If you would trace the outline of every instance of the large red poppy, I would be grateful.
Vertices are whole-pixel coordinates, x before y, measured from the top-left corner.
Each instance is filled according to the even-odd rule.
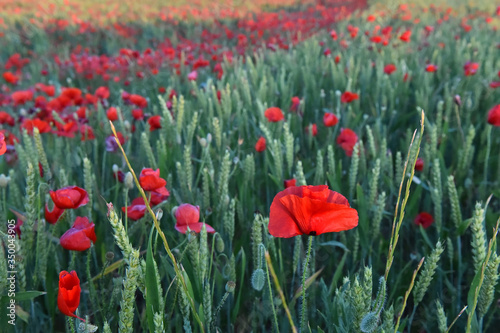
[[[62,247],[68,250],[79,251],[84,251],[90,248],[91,244],[96,242],[95,226],[94,223],[89,221],[87,217],[77,217],[72,227],[67,231],[60,237],[60,243]]]
[[[59,275],[58,303],[58,307],[61,312],[62,313],[68,316],[78,318],[84,320],[74,314],[80,303],[80,294],[81,292],[80,281],[75,271],[71,271],[71,273],[65,271],[61,271]]]
[[[271,122],[278,122],[284,119],[284,117],[283,113],[281,109],[277,107],[271,107],[267,109],[266,109],[264,114],[268,121]]]
[[[150,168],[144,168],[141,172],[139,179],[139,182],[142,188],[146,191],[152,191],[157,189],[166,185],[166,181],[160,177],[160,169],[154,170]]]
[[[316,186],[308,186],[290,187],[278,193],[271,204],[268,230],[275,237],[289,238],[299,235],[318,235],[329,232],[337,232],[352,229],[358,225],[358,214],[356,210],[351,208],[346,198],[339,193],[329,190],[327,185],[320,185]]]
[[[83,189],[79,187],[75,186],[70,186],[63,188],[56,191],[50,191],[50,195],[55,204],[58,208],[65,209],[75,209],[81,206],[86,205],[89,201],[88,193]]]
[[[187,232],[188,228],[192,231],[198,233],[202,230],[203,222],[199,221],[200,217],[199,210],[199,206],[194,206],[190,204],[182,204],[176,209],[175,214],[176,222],[175,229],[180,232],[185,234]],[[213,233],[216,231],[210,225],[206,224],[205,225],[208,233]]]

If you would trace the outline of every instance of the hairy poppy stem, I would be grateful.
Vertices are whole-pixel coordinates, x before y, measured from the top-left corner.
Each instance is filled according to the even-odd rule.
[[[306,315],[305,314],[307,310],[306,299],[306,283],[308,264],[310,259],[312,247],[313,239],[314,236],[309,236],[307,253],[303,269],[302,284],[302,304],[301,321],[300,325],[301,331],[303,331],[305,323],[305,319]]]

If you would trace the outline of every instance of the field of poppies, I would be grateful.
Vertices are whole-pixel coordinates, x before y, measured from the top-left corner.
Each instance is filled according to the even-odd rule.
[[[0,14],[0,261],[0,327],[2,332],[450,332],[497,332],[500,324],[499,256],[496,238],[500,222],[500,10],[492,0],[473,5],[457,1],[452,8],[442,1],[288,0],[223,0],[64,1],[4,0]]]

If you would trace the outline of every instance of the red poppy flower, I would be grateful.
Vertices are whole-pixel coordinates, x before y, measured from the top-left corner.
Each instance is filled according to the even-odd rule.
[[[284,181],[284,185],[285,189],[293,186],[296,186],[296,179],[292,178],[293,179],[285,180]]]
[[[497,105],[493,107],[489,110],[487,119],[488,123],[494,126],[499,126],[500,128],[500,104]]]
[[[82,94],[82,91],[78,88],[64,88],[62,91],[61,96],[64,96],[74,101],[80,99]]]
[[[180,232],[185,234],[188,228],[194,232],[198,233],[202,230],[203,222],[198,221],[200,217],[199,210],[199,206],[194,206],[190,204],[182,204],[176,209],[175,214],[176,222],[175,229]],[[208,233],[214,233],[215,231],[210,225],[206,224],[205,225]]]
[[[145,203],[142,197],[141,197],[134,199],[131,203],[131,205],[126,207],[122,207],[122,211],[127,214],[128,218],[135,221],[140,219],[145,216],[146,207]]]
[[[144,119],[144,115],[142,109],[133,109],[132,112],[132,117],[136,120],[142,120]]]
[[[91,126],[85,124],[80,127],[81,142],[82,141],[91,140],[95,139],[95,137],[93,129]]]
[[[18,77],[11,72],[4,72],[3,75],[4,80],[9,83],[14,85],[18,83],[19,77]]]
[[[341,95],[341,102],[344,103],[349,103],[355,100],[359,99],[359,98],[358,94],[347,91]]]
[[[55,224],[62,215],[63,214],[65,210],[60,208],[55,205],[54,206],[52,210],[53,211],[49,211],[48,204],[46,204],[45,207],[45,220],[50,224]]]
[[[5,137],[3,133],[1,131],[0,134],[0,156],[6,153],[7,149],[7,145],[5,141]]]
[[[261,152],[265,151],[266,147],[266,142],[265,138],[261,136],[258,140],[256,144],[255,145],[255,149],[257,152]]]
[[[102,86],[98,88],[97,88],[94,95],[98,98],[101,99],[108,99],[110,95],[110,92],[108,87]]]
[[[338,39],[338,36],[336,31],[335,30],[331,30],[330,33],[331,38],[335,41]]]
[[[11,94],[11,97],[14,102],[14,106],[16,106],[24,104],[29,101],[33,100],[33,92],[26,90],[28,91],[17,91]]]
[[[107,111],[106,113],[108,120],[113,121],[119,120],[118,119],[118,112],[116,108],[114,107],[110,107]]]
[[[155,131],[153,130],[161,129],[162,128],[161,123],[161,117],[160,115],[156,115],[151,117],[148,119],[149,126],[150,124],[150,131]]]
[[[500,81],[493,81],[488,85],[492,88],[499,88],[500,86]]]
[[[415,164],[415,170],[417,171],[421,171],[419,172],[423,171],[424,166],[424,162],[422,158],[417,158],[417,160]]]
[[[426,64],[425,70],[428,72],[436,72],[438,68],[437,66],[432,64],[428,64],[427,66]]]
[[[96,242],[95,227],[94,223],[89,221],[87,217],[77,217],[72,227],[67,231],[60,237],[60,243],[63,248],[68,250],[77,251],[84,251],[90,248],[91,244]]]
[[[80,109],[79,107],[75,113],[77,114],[77,115],[79,119],[86,119],[87,117],[87,108],[85,107],[80,107]]]
[[[337,142],[345,152],[347,156],[352,156],[353,149],[358,140],[358,137],[355,132],[348,128],[344,129],[343,127],[338,137],[337,138]]]
[[[411,34],[412,32],[408,30],[409,31],[405,31],[399,38],[401,40],[405,42],[409,42],[410,40]]]
[[[15,119],[8,113],[4,111],[0,111],[0,124],[6,124],[10,126],[14,126],[15,124]]]
[[[55,95],[55,86],[51,85],[46,85],[41,83],[37,83],[35,86],[35,88],[39,91],[40,91],[44,92],[47,96],[52,97]]]
[[[150,168],[144,168],[141,172],[139,179],[139,182],[142,188],[146,191],[152,191],[161,187],[163,187],[166,185],[166,181],[160,177],[160,171],[158,168],[156,171]]]
[[[313,136],[314,137],[316,136],[318,131],[317,129],[317,125],[315,124],[311,124],[305,128],[306,132],[307,133]]]
[[[187,77],[189,79],[187,80],[194,81],[197,79],[198,75],[198,74],[196,70],[193,70],[195,71],[190,72]]]
[[[296,96],[294,97],[292,97],[291,101],[292,103],[290,107],[290,111],[297,111],[300,104],[300,98]]]
[[[318,235],[329,232],[337,232],[352,229],[358,225],[358,214],[356,210],[351,208],[346,198],[339,193],[329,190],[327,185],[320,185],[316,186],[308,186],[290,187],[278,193],[271,204],[269,222],[269,233],[275,237],[289,238],[299,235]]]
[[[75,271],[71,271],[71,274],[66,271],[61,271],[59,275],[58,303],[58,307],[61,312],[62,313],[68,316],[78,318],[84,320],[74,314],[80,303],[80,294],[81,292],[80,281]]]
[[[26,129],[28,132],[28,134],[32,135],[33,131],[34,128],[38,128],[40,134],[45,133],[47,133],[51,131],[51,127],[49,123],[40,119],[36,118],[32,120],[30,119],[25,119],[21,125],[21,127]]]
[[[284,116],[280,108],[276,107],[271,107],[267,109],[264,114],[268,121],[271,122],[278,122],[284,119]]]
[[[479,63],[475,63],[467,62],[463,67],[465,76],[471,76],[476,74],[478,69],[479,69]]]
[[[433,216],[430,214],[426,212],[422,212],[418,214],[414,220],[414,223],[417,225],[422,225],[424,229],[425,228],[428,228],[434,221]]]
[[[62,188],[56,191],[50,191],[50,195],[54,203],[58,208],[65,209],[75,209],[81,206],[85,205],[89,202],[89,198],[86,190],[76,186],[70,186]]]
[[[389,64],[384,67],[384,73],[389,75],[395,71],[396,71],[396,66],[393,64]]]
[[[151,196],[150,198],[150,202],[151,206],[155,206],[161,203],[162,202],[167,200],[170,194],[166,187],[160,187],[150,192]]]
[[[326,127],[330,127],[334,126],[338,123],[338,119],[335,114],[326,112],[323,117],[323,122]]]
[[[129,95],[128,96],[128,101],[133,104],[142,109],[146,108],[148,104],[147,100],[143,97],[139,95],[133,94]]]

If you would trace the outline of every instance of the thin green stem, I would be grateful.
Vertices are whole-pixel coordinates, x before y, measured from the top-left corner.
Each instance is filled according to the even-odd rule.
[[[314,236],[309,236],[308,245],[307,256],[306,254],[305,262],[303,267],[302,286],[302,304],[301,321],[300,326],[302,332],[304,329],[307,308],[306,301],[306,283],[308,264],[310,259],[312,247],[313,239]]]
[[[277,316],[275,307],[274,305],[273,296],[271,283],[269,275],[270,275],[269,269],[269,265],[267,261],[266,262],[266,274],[269,290],[269,292],[270,302],[273,314],[274,322],[275,326],[276,326],[275,330],[279,333],[279,328]],[[268,252],[266,250],[266,256],[268,256]]]
[[[276,286],[276,288],[279,294],[286,313],[292,329],[293,333],[297,333],[297,330],[293,322],[293,320],[287,304],[282,290],[280,287],[278,278],[274,270],[269,253],[266,250],[265,257],[267,263],[266,268],[268,268],[273,278],[273,280]]]
[[[414,285],[415,280],[416,276],[422,265],[425,259],[425,257],[423,257],[419,263],[413,274],[411,282],[409,287],[405,294],[402,307],[397,317],[397,322],[395,326],[394,333],[397,333],[397,331],[399,327],[401,318],[403,314],[409,296]],[[412,326],[408,326],[408,330],[410,330]]]

